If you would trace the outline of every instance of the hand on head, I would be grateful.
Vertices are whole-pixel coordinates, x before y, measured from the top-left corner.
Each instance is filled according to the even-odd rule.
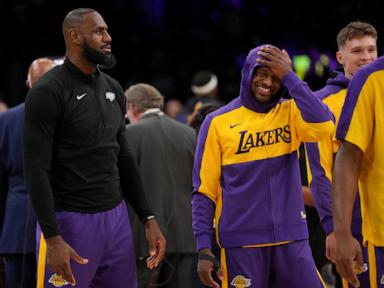
[[[288,54],[284,49],[282,50],[274,46],[270,45],[266,45],[261,47],[257,54],[263,57],[258,58],[256,61],[264,66],[268,67],[280,80],[287,74],[292,70],[292,62]]]

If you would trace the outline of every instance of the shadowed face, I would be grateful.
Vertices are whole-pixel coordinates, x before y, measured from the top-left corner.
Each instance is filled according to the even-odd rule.
[[[260,67],[255,69],[252,80],[251,88],[254,95],[257,101],[261,103],[266,103],[270,102],[272,98],[279,90],[281,86],[281,82],[273,72],[269,68],[265,67]]]
[[[99,13],[93,12],[85,15],[82,23],[79,27],[80,32],[83,36],[82,51],[83,57],[92,63],[101,65],[107,68],[113,67],[116,61],[114,56],[111,52],[111,43],[112,39],[108,32],[108,27]]]

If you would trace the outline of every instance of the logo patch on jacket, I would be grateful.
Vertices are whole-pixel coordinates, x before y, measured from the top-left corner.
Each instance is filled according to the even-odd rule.
[[[52,275],[48,281],[50,283],[54,286],[57,287],[61,287],[70,284],[70,283],[66,281],[63,277],[64,276],[58,275],[56,273]]]
[[[245,278],[245,277],[241,275],[236,275],[231,282],[231,285],[235,287],[236,288],[241,288],[250,287],[251,285],[251,279]]]
[[[115,99],[116,98],[115,93],[107,91],[105,95],[107,100],[110,100],[108,101],[113,102]]]
[[[247,130],[239,132],[240,136],[238,147],[236,154],[248,153],[252,148],[271,145],[281,142],[290,143],[291,141],[291,129],[289,125],[285,125],[284,127],[279,127],[275,129],[271,130],[258,132],[254,133],[247,131]]]

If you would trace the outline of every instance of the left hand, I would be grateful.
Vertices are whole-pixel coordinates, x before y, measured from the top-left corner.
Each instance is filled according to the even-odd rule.
[[[360,287],[360,283],[357,276],[357,272],[354,270],[354,266],[353,262],[356,261],[359,269],[363,268],[363,260],[362,249],[358,241],[351,235],[339,235],[335,234],[334,258],[337,270],[341,277],[345,278],[353,287]]]
[[[147,260],[147,265],[148,269],[153,269],[157,267],[163,259],[165,253],[166,241],[157,223],[156,219],[150,219],[145,223],[146,237],[148,241],[149,253],[149,257]]]
[[[270,68],[273,73],[281,80],[285,75],[292,71],[292,62],[288,54],[284,49],[282,50],[274,46],[270,45],[265,45],[258,51],[258,55],[263,56],[257,59],[256,61],[264,66]]]

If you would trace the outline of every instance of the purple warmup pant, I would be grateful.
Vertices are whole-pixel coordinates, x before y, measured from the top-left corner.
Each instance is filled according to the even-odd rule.
[[[370,278],[371,288],[383,288],[384,286],[384,247],[378,247],[373,245],[373,244],[369,242],[367,243],[368,249],[369,274]]]
[[[60,231],[63,238],[79,255],[89,260],[88,264],[83,265],[71,260],[71,268],[77,283],[75,287],[83,288],[122,287],[137,287],[137,280],[134,250],[131,231],[126,204],[123,200],[119,205],[112,209],[104,212],[94,213],[57,212],[56,216]],[[45,241],[40,241],[42,234],[39,225],[37,231],[38,265],[38,288],[43,287],[71,287],[70,285],[66,286],[60,276],[55,275],[54,273],[46,263],[46,253]]]
[[[235,287],[240,288],[250,287],[259,288],[324,288],[326,286],[316,269],[310,248],[307,240],[303,240],[275,246],[248,248],[234,248],[222,249],[223,288]]]

